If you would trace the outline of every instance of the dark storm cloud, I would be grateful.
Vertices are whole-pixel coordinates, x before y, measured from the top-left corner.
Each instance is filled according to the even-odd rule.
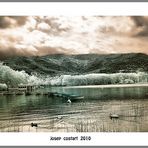
[[[0,16],[0,28],[2,29],[16,27],[21,26],[25,24],[27,20],[27,17],[23,16],[22,17],[16,16],[9,16],[3,17],[5,16]]]
[[[137,36],[148,36],[148,17],[146,16],[132,16],[131,18],[135,24],[136,28],[135,32],[136,31],[138,31],[134,34]]]

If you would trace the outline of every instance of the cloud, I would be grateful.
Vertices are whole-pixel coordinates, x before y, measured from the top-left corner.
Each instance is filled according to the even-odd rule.
[[[118,53],[139,52],[148,53],[147,49],[146,49],[148,45],[147,41],[148,37],[148,17],[144,16],[110,16],[106,17],[94,16],[74,16],[70,17],[66,16],[23,16],[0,16],[0,58],[12,56],[40,56],[50,54],[62,53],[67,54],[82,54],[93,53],[102,54]]]
[[[135,33],[136,36],[148,36],[148,16],[132,16],[131,18],[134,22],[136,27],[134,28],[136,28]]]
[[[41,24],[40,22],[37,26],[37,29],[42,30],[40,31],[46,32],[50,31],[51,27],[47,24],[43,22]]]
[[[36,22],[36,26],[35,29],[39,30],[45,33],[53,35],[58,35],[64,32],[67,32],[69,28],[65,26],[63,26],[64,22],[61,22],[61,21],[63,17],[57,17],[41,16],[37,16],[33,17]]]
[[[22,17],[16,16],[0,16],[0,28],[8,28],[21,26],[25,24],[27,20],[27,17],[23,16]]]

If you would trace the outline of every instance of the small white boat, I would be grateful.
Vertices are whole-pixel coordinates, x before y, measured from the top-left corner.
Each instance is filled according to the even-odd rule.
[[[111,120],[114,119],[118,119],[119,117],[119,115],[117,114],[110,114],[109,116]]]
[[[61,120],[63,117],[64,116],[56,116],[58,117],[56,118]]]
[[[70,98],[69,100],[68,98],[67,103],[69,103],[70,105],[71,101]]]

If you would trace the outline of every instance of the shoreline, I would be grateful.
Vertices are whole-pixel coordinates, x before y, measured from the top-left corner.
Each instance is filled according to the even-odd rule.
[[[144,84],[118,84],[104,85],[90,85],[76,86],[63,86],[66,88],[116,88],[129,87],[148,87],[148,83]]]

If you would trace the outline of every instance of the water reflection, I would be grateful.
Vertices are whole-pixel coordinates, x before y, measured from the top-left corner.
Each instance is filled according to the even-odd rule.
[[[29,96],[21,95],[23,96],[0,96],[0,131],[3,132],[33,132],[69,132],[140,132],[148,132],[148,109],[147,111],[148,104],[147,87],[119,88],[87,88],[83,87],[79,88],[57,87],[48,87],[37,91],[52,91],[70,94],[74,94],[81,95],[85,97],[85,99],[74,102],[68,105],[65,99],[45,96],[40,95],[38,96],[33,95]],[[115,113],[119,115],[119,119],[110,119],[109,116],[110,113]],[[38,127],[32,127],[29,125],[33,122],[38,123]]]

